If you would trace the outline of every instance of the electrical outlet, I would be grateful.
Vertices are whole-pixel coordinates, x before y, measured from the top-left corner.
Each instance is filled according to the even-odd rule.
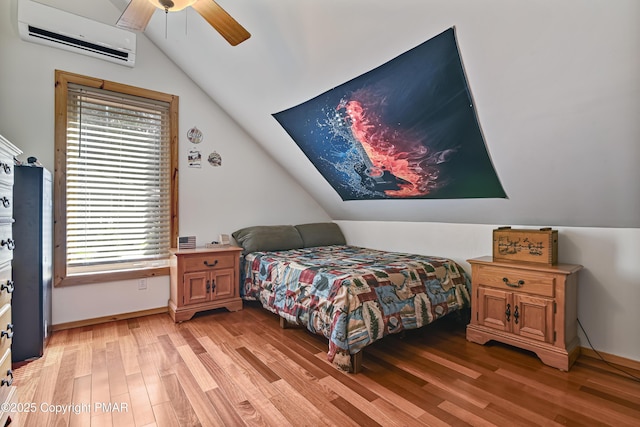
[[[147,279],[145,278],[143,278],[138,280],[138,290],[146,290],[147,288]]]

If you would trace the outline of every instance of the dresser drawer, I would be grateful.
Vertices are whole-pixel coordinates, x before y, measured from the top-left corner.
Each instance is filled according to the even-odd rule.
[[[7,304],[0,308],[0,354],[4,354],[6,350],[10,349],[12,341],[13,333],[13,327],[11,319],[11,305]],[[2,372],[0,370],[0,375]]]
[[[0,185],[6,185],[4,186],[12,187],[14,180],[14,163],[13,159],[5,156],[0,156]]]
[[[2,360],[0,358],[0,391],[2,391],[1,395],[5,395],[7,388],[11,386],[13,382],[11,351],[12,350],[8,349],[3,352]]]
[[[0,264],[5,263],[13,259],[13,250],[15,246],[12,236],[12,223],[0,223]]]
[[[10,264],[6,264],[0,268],[0,307],[11,303],[11,299],[14,288],[13,281],[11,280],[12,276],[12,270]]]
[[[11,218],[13,213],[13,192],[12,187],[4,183],[0,182],[0,218]],[[0,167],[0,173],[2,173],[2,169]]]
[[[11,369],[11,352],[9,349],[4,352],[2,357],[0,360],[0,409],[0,425],[5,425],[11,413],[10,411],[15,410],[11,405],[16,403],[16,387],[12,386],[13,382],[13,373]]]
[[[231,254],[227,253],[215,254],[217,253],[208,253],[199,255],[189,256],[184,259],[184,271],[187,272],[210,270],[221,268],[232,268],[235,264],[235,260],[238,255],[234,253]]]
[[[555,286],[555,278],[550,275],[517,269],[499,267],[479,266],[477,271],[478,275],[477,281],[478,285],[512,291],[516,289],[520,292],[550,297],[554,296]]]

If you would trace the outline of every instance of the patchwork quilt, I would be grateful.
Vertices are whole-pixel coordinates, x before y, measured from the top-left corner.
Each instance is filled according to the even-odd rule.
[[[260,301],[264,307],[292,323],[306,326],[309,331],[329,338],[328,360],[341,369],[350,370],[350,354],[356,354],[366,346],[390,334],[426,325],[451,312],[470,305],[470,278],[456,262],[446,258],[381,251],[359,247],[335,245],[270,252],[253,252],[245,255],[242,276],[241,294],[244,299]]]

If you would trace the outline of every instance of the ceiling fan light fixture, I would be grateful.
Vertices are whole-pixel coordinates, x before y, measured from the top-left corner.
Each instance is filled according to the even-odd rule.
[[[131,0],[116,23],[118,27],[125,28],[132,31],[144,31],[153,15],[156,8],[165,11],[165,24],[169,12],[178,11],[191,6],[203,18],[226,40],[233,46],[234,46],[250,38],[251,34],[220,6],[213,0]]]
[[[172,12],[181,10],[194,4],[198,0],[147,0],[152,4],[159,9],[165,11],[167,10]]]

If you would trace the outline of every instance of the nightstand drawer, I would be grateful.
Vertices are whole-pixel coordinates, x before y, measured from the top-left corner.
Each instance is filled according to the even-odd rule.
[[[223,268],[229,268],[234,267],[237,254],[233,253],[232,254],[226,253],[217,254],[215,253],[209,253],[200,255],[187,257],[184,264],[185,272],[201,271],[205,270]]]
[[[521,292],[543,296],[554,297],[555,279],[552,275],[546,275],[524,270],[494,267],[479,266],[477,282],[481,285],[506,290],[517,290]]]

